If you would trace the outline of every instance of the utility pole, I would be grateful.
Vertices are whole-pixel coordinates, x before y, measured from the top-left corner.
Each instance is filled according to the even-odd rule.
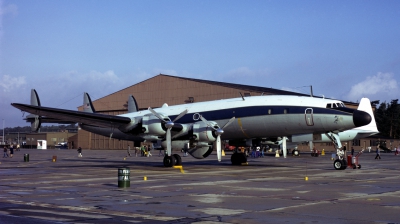
[[[4,137],[5,139],[4,132],[4,119],[2,119],[3,121],[3,131],[2,142],[4,146],[5,144]]]

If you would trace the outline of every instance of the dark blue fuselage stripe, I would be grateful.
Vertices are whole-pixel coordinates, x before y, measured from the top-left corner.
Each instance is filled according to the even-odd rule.
[[[234,108],[230,108],[221,110],[200,112],[200,114],[205,118],[210,121],[230,119],[230,118],[235,117],[240,118],[271,115],[278,115],[285,114],[284,112],[286,109],[286,114],[296,114],[301,115],[305,114],[305,110],[308,108],[313,108],[313,115],[320,114],[345,115],[351,115],[354,110],[349,108],[317,108],[298,106],[252,106],[254,107]],[[177,123],[194,123],[193,117],[194,113],[188,113],[177,121]],[[170,116],[171,120],[178,116]],[[271,114],[267,113],[271,108]]]

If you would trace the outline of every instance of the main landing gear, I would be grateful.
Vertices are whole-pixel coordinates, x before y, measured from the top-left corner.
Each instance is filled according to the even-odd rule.
[[[166,155],[165,156],[163,160],[163,163],[165,167],[172,167],[176,165],[182,165],[182,160],[180,156],[181,155],[175,154],[174,154],[170,156]]]
[[[247,159],[245,154],[243,153],[235,153],[237,152],[233,153],[231,157],[231,161],[232,165],[240,165],[247,162]]]

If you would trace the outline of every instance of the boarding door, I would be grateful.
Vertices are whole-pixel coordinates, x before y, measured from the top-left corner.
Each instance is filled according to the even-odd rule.
[[[312,126],[314,125],[313,118],[313,109],[311,108],[307,108],[305,111],[305,118],[307,126]]]

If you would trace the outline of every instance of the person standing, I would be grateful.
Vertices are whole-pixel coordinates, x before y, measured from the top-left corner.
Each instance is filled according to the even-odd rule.
[[[17,144],[16,149],[16,151],[20,151],[20,144]]]
[[[130,149],[130,145],[128,143],[128,147],[127,151],[129,156],[131,157]]]
[[[10,146],[10,158],[12,158],[14,153],[14,148],[12,144]]]
[[[139,149],[140,151],[139,147],[135,147],[135,157],[137,157],[138,153]]]
[[[8,150],[6,146],[4,146],[4,153],[3,158],[8,158],[9,157],[7,152]]]
[[[78,157],[82,157],[82,148],[80,147],[79,146],[77,150],[78,152]]]
[[[352,145],[351,150],[351,155],[354,156],[354,147]]]
[[[376,155],[375,159],[381,159],[380,154],[379,145],[377,145],[376,151]]]

